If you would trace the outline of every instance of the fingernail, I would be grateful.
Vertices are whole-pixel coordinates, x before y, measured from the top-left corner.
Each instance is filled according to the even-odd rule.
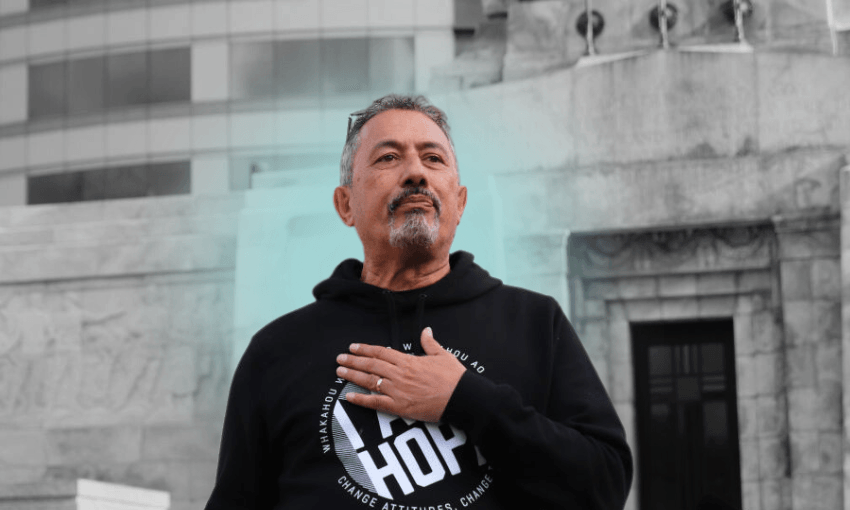
[[[343,367],[338,367],[336,371],[336,372],[339,376],[343,376],[348,372],[347,368]]]
[[[341,363],[346,362],[348,357],[347,354],[340,354],[339,356],[338,354],[337,361]]]
[[[350,345],[350,349],[352,352],[356,352],[359,349],[360,345],[361,344],[355,343],[354,343]]]
[[[426,327],[426,329],[427,333],[431,336],[433,336],[433,332],[431,327]]]

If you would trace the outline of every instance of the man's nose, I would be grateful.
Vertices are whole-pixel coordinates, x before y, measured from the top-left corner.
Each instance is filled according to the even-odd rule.
[[[427,183],[426,174],[426,170],[423,163],[418,158],[414,158],[404,165],[405,168],[403,176],[404,178],[403,187],[424,187]]]

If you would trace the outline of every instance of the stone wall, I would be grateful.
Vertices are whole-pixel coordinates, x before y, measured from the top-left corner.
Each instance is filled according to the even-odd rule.
[[[213,480],[225,400],[230,380],[229,362],[233,312],[236,213],[241,206],[241,195],[221,197],[179,197],[0,208],[0,479],[4,483],[35,483],[58,479],[90,478],[171,492],[173,509],[199,508],[208,496]]]

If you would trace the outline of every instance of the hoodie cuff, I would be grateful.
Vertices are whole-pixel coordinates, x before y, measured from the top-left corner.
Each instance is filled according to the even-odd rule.
[[[471,370],[467,370],[460,379],[442,415],[441,421],[459,427],[474,438],[478,437],[485,425],[489,422],[490,418],[496,407],[498,387],[495,383]]]

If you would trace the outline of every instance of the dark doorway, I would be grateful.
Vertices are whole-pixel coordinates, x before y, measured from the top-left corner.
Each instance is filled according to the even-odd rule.
[[[634,354],[639,466],[640,508],[644,510],[689,510],[741,508],[741,494],[738,426],[736,392],[733,324],[731,319],[678,322],[632,323],[631,330]]]

